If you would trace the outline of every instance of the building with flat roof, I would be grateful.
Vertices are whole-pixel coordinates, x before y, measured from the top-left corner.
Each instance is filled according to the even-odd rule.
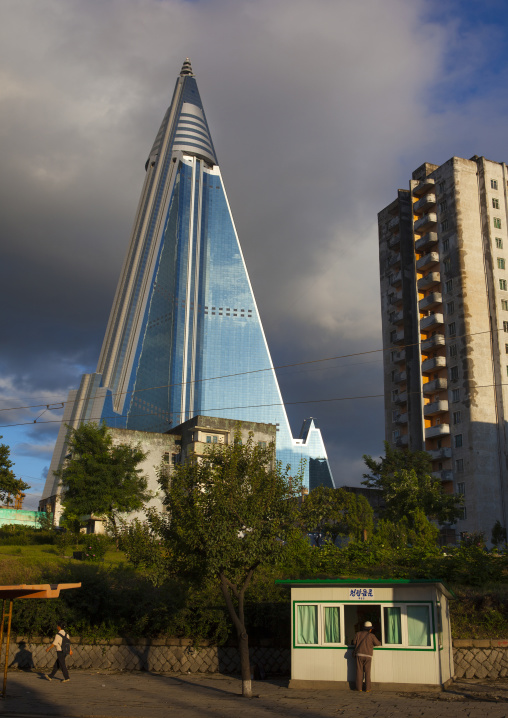
[[[177,80],[172,99],[145,164],[146,174],[128,251],[113,304],[96,372],[84,375],[79,388],[69,394],[43,494],[43,501],[59,493],[54,474],[65,458],[67,426],[76,427],[83,421],[105,422],[110,428],[162,433],[199,415],[277,425],[277,459],[298,471],[301,460],[305,461],[304,482],[310,488],[321,484],[334,486],[321,432],[312,418],[306,420],[298,438],[293,438],[224,187],[218,161],[191,64],[187,58]]]
[[[454,157],[440,166],[426,163],[413,172],[408,189],[398,190],[396,199],[378,214],[383,345],[386,440],[393,446],[414,450],[423,449],[430,453],[434,472],[441,480],[445,491],[464,495],[464,515],[446,534],[451,540],[456,532],[483,530],[489,540],[495,520],[507,527],[508,456],[506,426],[508,415],[508,216],[507,211],[508,165],[473,156],[470,160]]]

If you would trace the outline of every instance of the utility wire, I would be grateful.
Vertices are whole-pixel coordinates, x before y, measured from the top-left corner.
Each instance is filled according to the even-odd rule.
[[[275,370],[290,368],[331,361],[340,359],[349,358],[396,350],[400,351],[410,347],[417,346],[422,342],[413,342],[415,343],[391,345],[385,349],[382,348],[312,360],[247,371],[190,381],[151,387],[131,391],[132,395],[156,389],[162,389],[188,385],[227,378],[241,376]],[[23,406],[1,408],[0,412],[45,407],[50,410],[57,410],[63,408],[66,404],[71,402],[58,400],[52,402],[40,404]],[[490,334],[495,331],[504,331],[504,328],[499,328],[455,336],[454,340],[485,334]],[[128,391],[112,393],[112,397],[117,397],[129,393]],[[62,407],[51,407],[50,404],[62,404]],[[42,423],[52,423],[50,422],[39,422]]]

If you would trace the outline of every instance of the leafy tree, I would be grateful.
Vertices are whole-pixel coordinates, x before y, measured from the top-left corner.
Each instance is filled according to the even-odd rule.
[[[143,476],[137,465],[147,457],[138,445],[114,444],[110,433],[105,424],[86,423],[70,431],[68,442],[71,457],[67,464],[54,474],[60,478],[62,489],[62,503],[69,515],[83,515],[92,514],[106,517],[112,528],[118,546],[118,514],[140,510],[153,495],[147,489],[147,479]]]
[[[347,536],[359,540],[364,538],[364,531],[368,535],[372,533],[373,527],[373,511],[365,497],[356,495],[343,489],[333,489],[328,487],[318,486],[305,499],[300,509],[300,521],[305,532],[313,535],[319,547],[325,539],[334,542],[338,536]]]
[[[176,466],[170,478],[161,473],[159,482],[165,494],[164,503],[169,513],[150,516],[150,521],[155,531],[162,536],[168,551],[173,557],[173,570],[181,577],[188,577],[199,585],[204,585],[208,582],[219,586],[237,633],[241,662],[243,696],[252,696],[247,629],[244,610],[245,594],[259,565],[279,564],[285,552],[285,543],[294,532],[297,519],[297,499],[301,491],[301,476],[291,478],[274,459],[275,455],[274,444],[265,449],[255,445],[251,434],[245,445],[241,445],[238,431],[233,445],[211,445],[202,459]]]
[[[505,528],[501,524],[499,520],[497,520],[494,525],[492,530],[491,543],[498,548],[500,544],[506,544],[507,538],[507,533]]]
[[[31,487],[20,479],[17,479],[12,469],[14,464],[10,459],[10,447],[4,444],[0,444],[0,504],[12,504],[17,494],[27,490]],[[0,436],[0,439],[4,437]]]
[[[366,480],[362,484],[382,491],[385,506],[382,512],[383,517],[395,523],[406,517],[410,529],[416,526],[415,520],[418,510],[422,510],[427,518],[437,520],[440,524],[449,522],[453,523],[462,514],[462,497],[452,494],[444,494],[440,480],[431,474],[431,457],[425,452],[394,449],[385,441],[385,456],[378,461],[367,455],[362,456],[370,472],[363,475]]]

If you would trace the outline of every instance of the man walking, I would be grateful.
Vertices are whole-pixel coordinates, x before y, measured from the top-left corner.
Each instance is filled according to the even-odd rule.
[[[63,682],[69,682],[69,676],[65,661],[67,655],[72,655],[72,651],[70,643],[70,638],[63,625],[57,625],[57,634],[56,634],[52,644],[45,650],[47,652],[54,647],[57,652],[57,657],[53,668],[50,674],[44,677],[50,682],[55,675],[59,668],[63,675]]]
[[[382,645],[377,638],[372,632],[373,627],[371,621],[365,621],[362,631],[356,633],[354,640],[354,655],[356,659],[356,690],[362,692],[363,678],[365,674],[365,692],[371,692],[371,670],[373,654],[373,647]]]

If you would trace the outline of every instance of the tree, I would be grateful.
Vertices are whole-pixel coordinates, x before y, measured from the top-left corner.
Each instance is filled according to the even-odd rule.
[[[137,465],[147,457],[139,445],[133,446],[124,443],[114,444],[111,434],[105,424],[86,423],[75,429],[71,429],[67,441],[71,457],[67,464],[54,474],[60,479],[62,488],[62,503],[67,513],[80,516],[91,514],[106,517],[112,528],[118,545],[118,514],[140,510],[153,495],[147,488],[147,479],[143,476]]]
[[[300,521],[305,532],[313,535],[319,547],[324,539],[334,542],[338,536],[347,536],[359,540],[364,538],[364,531],[371,535],[373,528],[373,512],[365,497],[356,495],[343,489],[334,489],[322,486],[318,486],[306,497],[300,509]]]
[[[20,479],[17,479],[12,469],[14,465],[10,458],[10,447],[4,444],[0,444],[0,504],[13,504],[15,496],[22,492],[27,490],[31,487]],[[0,436],[0,439],[4,437]]]
[[[301,476],[290,477],[275,460],[275,445],[265,448],[255,445],[251,434],[246,444],[242,445],[237,431],[234,445],[211,445],[202,459],[176,466],[170,478],[161,472],[159,482],[165,494],[164,503],[169,513],[150,516],[152,525],[163,539],[174,560],[172,569],[180,576],[186,576],[200,585],[210,580],[219,585],[238,638],[242,677],[242,694],[248,697],[252,696],[248,641],[244,610],[245,594],[259,565],[277,564],[283,557],[286,542],[294,532],[297,519],[297,498],[301,492]]]
[[[382,491],[385,506],[382,512],[383,517],[395,523],[406,517],[409,528],[413,528],[418,510],[422,510],[428,519],[434,519],[441,524],[449,522],[453,523],[462,513],[462,497],[454,494],[444,494],[440,480],[432,475],[431,458],[425,451],[395,450],[385,441],[385,456],[378,461],[367,455],[362,456],[370,472],[363,475],[366,480],[362,484]]]

